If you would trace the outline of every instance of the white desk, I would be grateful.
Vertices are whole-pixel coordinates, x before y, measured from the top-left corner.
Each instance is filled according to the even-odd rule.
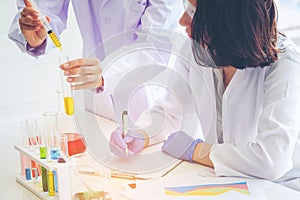
[[[168,173],[163,180],[168,182],[177,181],[178,177],[183,177],[187,173],[195,172],[204,176],[199,184],[212,182],[222,182],[225,178],[217,178],[213,176],[213,170],[209,168],[196,164],[191,164],[186,162],[182,162],[182,163]],[[264,199],[271,199],[273,200],[287,198],[290,200],[296,199],[300,199],[300,193],[274,183],[262,180],[254,180],[258,183],[263,182],[264,187],[262,192],[265,194]],[[17,183],[12,183],[14,184],[10,184],[9,190],[4,192],[4,196],[3,199],[13,199],[26,200],[31,199],[35,200],[39,198],[29,192]],[[111,122],[101,118],[90,115],[90,113],[81,113],[79,120],[85,120],[85,122],[81,123],[80,129],[84,131],[86,124],[90,129],[94,122],[100,125],[102,130],[106,131],[116,128]],[[107,183],[108,188],[110,188],[110,192],[113,198],[119,200],[124,199],[128,199],[121,193],[125,191],[123,185],[128,183],[132,183],[132,181],[123,179],[111,178]],[[83,163],[92,163],[90,159],[93,159],[88,155],[79,158],[76,162]],[[233,182],[242,180],[247,181],[246,179],[234,178],[227,179]],[[95,177],[92,178],[90,175],[83,175],[87,177],[86,180],[91,178],[95,181]],[[9,174],[16,174],[20,171],[16,171]],[[165,171],[162,173],[158,173],[153,177],[157,177],[157,174],[161,174],[165,173]],[[15,179],[15,177],[9,177],[10,180]],[[147,189],[147,193],[152,190]],[[93,121],[92,118],[95,120],[97,121]],[[136,185],[139,187],[139,184]],[[14,155],[17,156],[17,154]]]

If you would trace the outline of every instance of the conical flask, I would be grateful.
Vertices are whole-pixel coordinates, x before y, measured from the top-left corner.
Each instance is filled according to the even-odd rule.
[[[67,157],[72,155],[84,153],[86,150],[86,143],[84,137],[79,133],[78,132],[75,121],[74,116],[74,115],[70,116],[65,113],[63,104],[64,100],[63,95],[63,91],[60,89],[57,90],[58,101],[58,105],[57,109],[58,115],[58,121],[57,128],[60,135],[61,141],[62,142],[66,144],[61,144],[61,147],[65,146],[65,151],[62,147],[62,151],[66,154]]]

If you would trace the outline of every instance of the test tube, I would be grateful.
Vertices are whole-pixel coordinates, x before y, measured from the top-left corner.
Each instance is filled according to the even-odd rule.
[[[69,156],[68,147],[68,136],[65,134],[61,134],[60,139],[60,148],[63,154],[67,157]]]
[[[20,124],[21,139],[21,143],[23,147],[28,148],[29,148],[29,144],[27,131],[26,126],[26,121],[21,121]],[[21,172],[21,176],[26,177],[26,173],[25,169],[27,164],[27,159],[28,159],[26,155],[25,154],[20,152],[20,156]]]
[[[41,168],[42,174],[41,172],[42,176],[42,187],[44,192],[47,192],[48,190],[48,184],[47,169],[45,167],[41,166]]]
[[[29,146],[30,151],[34,152],[38,151],[39,143],[37,132],[38,126],[37,119],[35,118],[33,119],[27,119],[25,122],[25,128],[28,136],[28,140]],[[38,173],[36,173],[35,168],[39,167],[38,166],[38,165],[35,161],[30,159],[30,163],[29,165],[31,170],[30,174],[31,178],[36,178],[37,175],[38,177]],[[29,172],[28,173],[28,169],[29,168],[25,169],[26,177],[26,179]]]
[[[25,123],[26,129],[28,136],[29,145],[31,150],[35,150],[38,145],[37,134],[37,119],[27,119]]]
[[[47,157],[47,148],[45,144],[44,143],[40,146],[39,151],[40,149],[40,159],[46,159]]]
[[[34,184],[38,184],[38,177],[39,177],[38,173],[39,175],[38,170],[37,168],[32,168],[33,173],[34,172],[33,176],[34,180],[33,182]]]
[[[59,157],[60,148],[58,139],[58,135],[56,131],[57,130],[48,130],[48,134],[50,139],[50,156],[51,160],[57,160]]]
[[[30,160],[27,156],[26,158],[25,167],[25,174],[26,180],[31,180],[32,178],[31,173],[31,169]]]
[[[54,191],[57,192],[58,192],[58,185],[57,176],[57,172],[54,170],[52,171],[53,175],[54,187]]]
[[[55,196],[55,192],[54,179],[54,175],[52,169],[51,169],[49,170],[48,171],[47,177],[48,179],[48,195],[51,196]]]
[[[64,103],[65,113],[70,116],[74,114],[74,100],[72,92],[70,85],[71,84],[67,82],[66,78],[63,73],[64,73],[62,69],[60,75],[61,80],[62,88]],[[60,65],[68,61],[70,61],[69,60],[68,56],[60,56],[59,59],[59,65]]]
[[[46,124],[47,134],[46,138],[47,136],[48,143],[47,141],[47,146],[50,151],[50,158],[53,160],[57,160],[59,156],[59,151],[60,151],[58,139],[57,128],[57,112],[45,112],[43,114]]]
[[[40,159],[46,159],[47,157],[47,131],[46,127],[43,127],[38,130],[41,132],[40,140],[40,144],[39,149]]]

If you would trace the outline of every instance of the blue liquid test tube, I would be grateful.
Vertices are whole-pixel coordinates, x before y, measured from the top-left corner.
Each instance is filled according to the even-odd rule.
[[[54,180],[54,188],[55,192],[58,192],[58,186],[57,182],[58,184],[57,179],[57,174],[55,170],[51,171],[53,172]]]
[[[25,175],[26,180],[31,180],[32,179],[31,170],[30,164],[30,160],[27,156],[26,158]]]
[[[27,180],[31,180],[31,169],[29,168],[25,168],[26,181]]]

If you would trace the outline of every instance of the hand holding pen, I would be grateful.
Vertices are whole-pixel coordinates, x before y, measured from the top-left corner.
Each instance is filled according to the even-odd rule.
[[[148,145],[149,141],[150,140],[138,132],[130,129],[128,129],[129,116],[127,111],[123,111],[122,116],[122,128],[120,127],[116,128],[112,133],[110,139],[110,143],[109,143],[111,151],[117,156],[122,158],[129,157],[133,156],[141,151],[144,147]],[[116,114],[117,114],[116,109],[116,105],[112,95],[111,94],[111,99],[113,108]]]
[[[110,148],[113,153],[119,157],[123,158],[130,157],[131,157],[140,152],[145,146],[146,141],[143,136],[139,133],[133,130],[129,129],[125,135],[124,134],[124,129],[119,127],[114,130],[111,135],[110,142]]]

